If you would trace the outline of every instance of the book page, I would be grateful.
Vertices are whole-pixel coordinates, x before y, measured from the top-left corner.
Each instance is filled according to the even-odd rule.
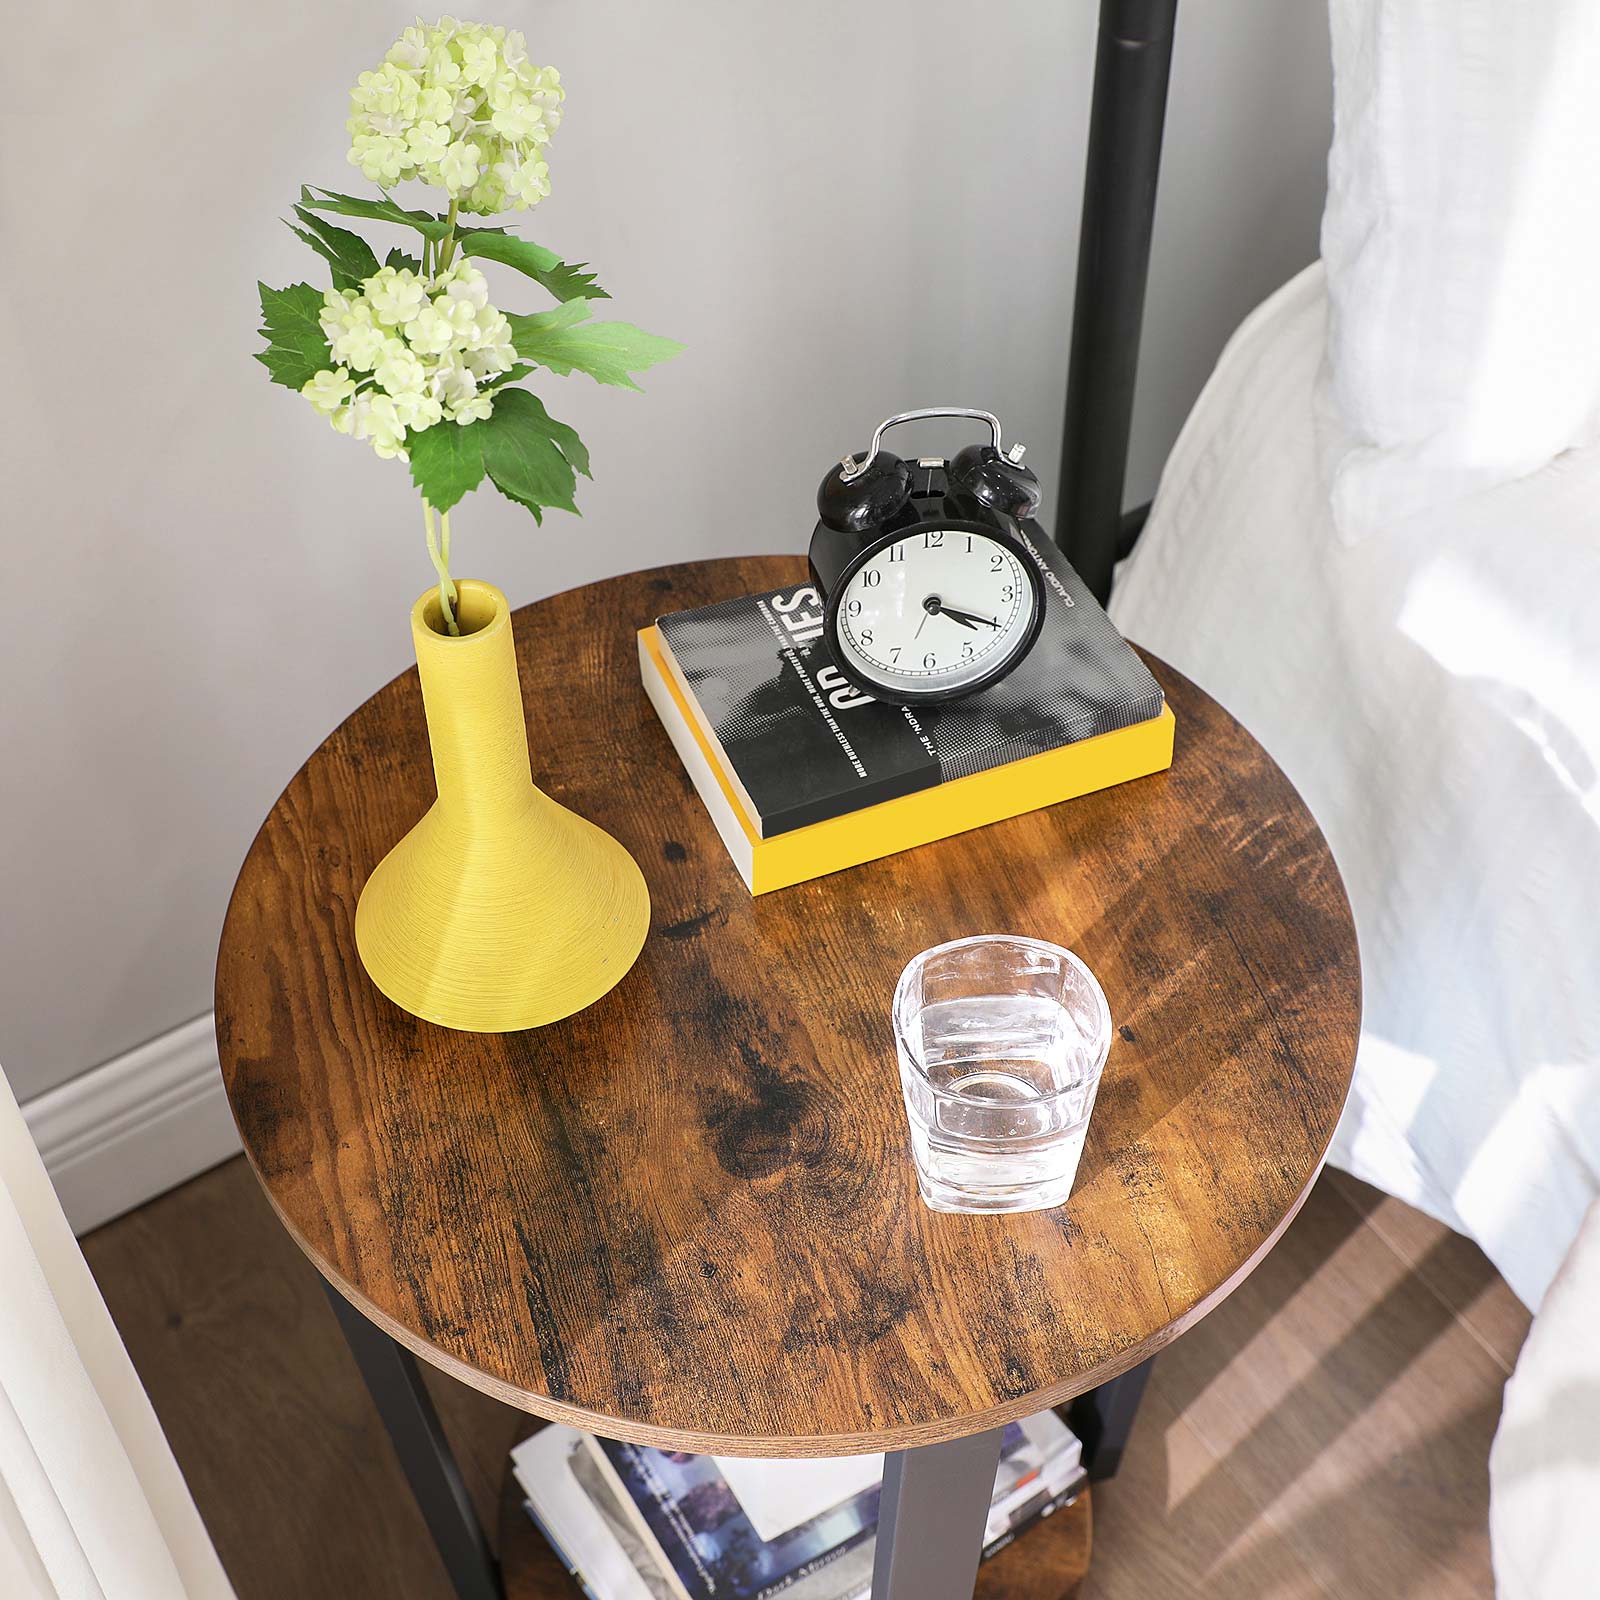
[[[771,1541],[879,1482],[883,1472],[882,1453],[852,1457],[772,1460],[715,1456],[719,1470],[739,1501],[741,1508],[763,1541]]]

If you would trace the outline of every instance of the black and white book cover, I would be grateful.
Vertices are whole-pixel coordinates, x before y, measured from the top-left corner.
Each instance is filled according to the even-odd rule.
[[[834,667],[822,632],[823,602],[814,585],[803,584],[658,618],[658,630],[671,663],[705,719],[766,838],[1157,717],[1164,706],[1160,687],[1056,546],[1035,524],[1021,534],[1045,581],[1046,613],[1039,639],[1026,658],[1001,682],[965,700],[942,706],[893,707],[859,693]]]

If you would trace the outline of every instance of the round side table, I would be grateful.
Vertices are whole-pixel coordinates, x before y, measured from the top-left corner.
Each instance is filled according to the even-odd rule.
[[[409,1017],[375,991],[355,958],[353,914],[364,877],[432,798],[427,738],[415,672],[396,678],[338,728],[291,781],[252,844],[231,903],[219,953],[215,1007],[222,1069],[248,1157],[282,1222],[323,1276],[460,1594],[544,1599],[575,1592],[514,1505],[498,1563],[473,1515],[412,1356],[533,1414],[618,1439],[690,1452],[774,1456],[887,1451],[874,1600],[964,1600],[970,1593],[1004,1423],[1068,1402],[1096,1478],[1114,1468],[1150,1357],[1224,1298],[1271,1249],[1314,1181],[1348,1089],[1358,1031],[1359,977],[1350,911],[1322,834],[1286,779],[1247,732],[1193,684],[1152,660],[1178,720],[1172,771],[753,900],[743,887],[640,689],[634,631],[656,615],[802,579],[796,557],[686,564],[593,584],[518,611],[515,622],[536,782],[622,840],[649,879],[654,926],[636,967],[599,1003],[556,1026],[498,1037],[449,1032]],[[996,1217],[933,1214],[918,1200],[889,1034],[888,1005],[901,966],[926,946],[984,930],[1028,933],[1069,946],[1100,976],[1118,1027],[1071,1202],[1052,1212]],[[983,1594],[1059,1600],[1080,1576],[1088,1545],[1088,1496],[983,1567]]]

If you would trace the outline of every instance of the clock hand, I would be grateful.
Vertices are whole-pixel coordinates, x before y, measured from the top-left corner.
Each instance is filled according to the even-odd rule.
[[[941,613],[972,629],[976,623],[981,622],[997,630],[1000,625],[997,620],[977,614],[957,609],[946,604],[941,606]]]
[[[943,603],[938,595],[928,595],[923,602],[924,615],[913,635],[914,642],[918,638],[929,616],[940,613]]]

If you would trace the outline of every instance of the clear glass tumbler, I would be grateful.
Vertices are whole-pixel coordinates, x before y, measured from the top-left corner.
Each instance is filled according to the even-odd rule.
[[[893,1020],[900,1074],[921,1194],[928,1207],[940,1211],[1002,1213],[1049,1209],[1068,1200],[1110,1043],[1111,1019],[1105,996],[1090,970],[1067,949],[1021,936],[983,935],[936,946],[912,959],[894,992]]]

